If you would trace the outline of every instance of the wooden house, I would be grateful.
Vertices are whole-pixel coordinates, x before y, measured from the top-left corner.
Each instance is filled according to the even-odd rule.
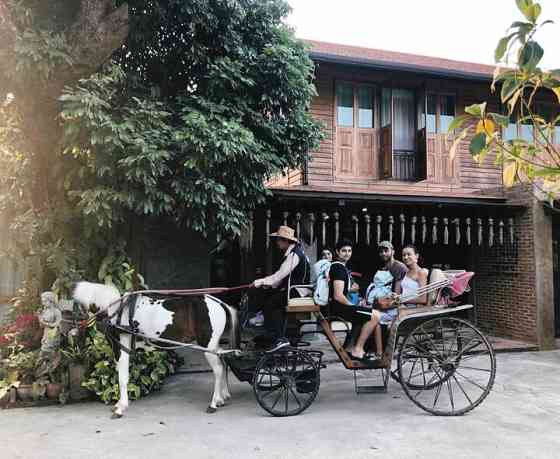
[[[454,158],[448,154],[452,142],[446,134],[451,120],[471,104],[489,100],[489,110],[499,111],[499,99],[490,92],[493,66],[313,41],[309,41],[311,56],[316,65],[316,95],[310,107],[311,112],[324,126],[324,139],[303,168],[289,171],[267,183],[274,196],[267,208],[255,214],[251,233],[253,253],[244,269],[247,279],[257,270],[270,271],[273,265],[268,234],[279,224],[285,223],[294,227],[305,242],[312,262],[323,247],[332,247],[342,235],[355,241],[352,269],[363,273],[367,281],[378,267],[377,241],[388,239],[392,241],[399,256],[402,246],[412,243],[419,247],[423,265],[470,269],[476,272],[471,300],[477,304],[475,322],[491,333],[536,343],[544,348],[553,346],[555,334],[559,333],[559,309],[554,307],[554,296],[553,243],[554,217],[548,216],[527,187],[503,188],[501,167],[490,158],[478,165],[468,151],[470,136],[462,142]],[[505,136],[518,129],[522,135],[531,136],[530,126],[511,124]],[[556,134],[560,144],[560,127]]]

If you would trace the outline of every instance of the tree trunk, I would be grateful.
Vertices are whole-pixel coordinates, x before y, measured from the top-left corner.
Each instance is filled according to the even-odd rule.
[[[5,86],[10,74],[14,71],[15,63],[15,55],[14,51],[16,39],[16,28],[14,24],[9,10],[6,4],[6,0],[0,0],[0,88],[5,87]]]
[[[56,205],[53,193],[57,184],[49,180],[54,175],[51,166],[56,156],[60,153],[62,130],[59,122],[60,104],[59,99],[65,86],[72,85],[96,72],[125,41],[129,31],[128,16],[128,7],[126,3],[115,9],[113,0],[81,0],[79,8],[73,24],[69,24],[66,33],[66,40],[70,48],[70,56],[71,64],[62,64],[51,70],[49,79],[45,80],[40,71],[16,75],[16,65],[18,57],[16,50],[16,43],[19,33],[24,32],[17,29],[10,7],[10,0],[0,0],[0,104],[8,92],[16,95],[14,101],[22,119],[21,131],[28,154],[32,159],[33,184],[31,191],[31,203],[34,213],[39,218],[46,216],[50,206]],[[41,273],[39,282],[44,283],[44,273]]]

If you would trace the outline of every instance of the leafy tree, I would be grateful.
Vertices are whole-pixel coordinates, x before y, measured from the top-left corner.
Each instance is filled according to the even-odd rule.
[[[130,222],[149,217],[166,218],[205,234],[240,233],[249,211],[265,200],[267,193],[265,179],[301,164],[320,137],[320,128],[307,111],[313,92],[313,66],[305,49],[282,21],[289,10],[285,0],[132,0],[127,3],[108,0],[0,0],[0,207],[11,214],[13,235],[38,272],[47,266],[54,275],[95,277],[99,260],[116,241],[128,237]]]
[[[107,225],[126,220],[129,214],[169,217],[202,233],[240,233],[246,222],[248,212],[264,202],[268,193],[263,181],[287,169],[300,166],[319,139],[321,129],[307,110],[315,90],[312,83],[313,65],[303,45],[281,21],[289,11],[284,0],[192,1],[131,2],[131,31],[128,41],[115,57],[116,64],[65,93],[62,97],[66,147],[89,173],[87,189],[71,191],[85,212],[96,215],[100,224]],[[72,185],[80,187],[82,179]]]
[[[495,58],[498,65],[493,77],[492,92],[498,91],[503,110],[500,114],[487,111],[487,103],[476,104],[465,108],[465,114],[457,116],[449,127],[450,134],[457,128],[464,127],[455,140],[451,149],[451,155],[455,154],[457,146],[474,126],[476,131],[469,144],[469,151],[476,161],[482,162],[490,151],[496,151],[496,161],[503,165],[503,182],[508,188],[516,183],[530,183],[536,186],[538,196],[553,199],[560,191],[560,86],[560,69],[548,71],[539,67],[544,51],[536,40],[536,34],[540,28],[553,22],[549,20],[539,22],[542,6],[532,0],[516,0],[517,7],[523,16],[523,20],[512,23],[505,37],[500,40],[495,51]],[[510,130],[516,125],[522,125],[530,134],[520,137]],[[539,106],[538,98],[550,100],[548,108]]]

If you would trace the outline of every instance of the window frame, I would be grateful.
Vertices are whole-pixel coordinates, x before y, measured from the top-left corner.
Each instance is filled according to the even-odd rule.
[[[334,80],[334,118],[336,127],[351,129],[376,129],[379,123],[377,85],[370,83],[366,83],[343,80]],[[338,115],[338,104],[339,98],[337,89],[339,85],[347,85],[352,88],[353,104],[353,122],[352,126],[339,124]],[[360,120],[359,113],[360,108],[359,105],[359,88],[363,87],[370,88],[371,94],[372,127],[360,127],[359,124]]]
[[[442,114],[442,106],[443,97],[449,96],[453,97],[454,101],[453,107],[454,109],[454,116],[457,116],[457,93],[453,91],[445,90],[435,90],[427,89],[425,96],[425,116],[426,118],[425,123],[426,133],[434,135],[437,134],[448,134],[443,132],[442,131],[442,124],[441,120]],[[434,96],[436,108],[435,112],[435,130],[433,131],[428,130],[428,124],[427,120],[428,114],[428,97]]]
[[[546,121],[550,122],[560,115],[560,108],[554,111],[555,104],[552,102],[538,100],[534,102],[536,106],[540,105],[544,105],[551,108],[551,119]],[[522,130],[521,125],[523,124],[518,121],[519,117],[519,112],[517,109],[516,113],[512,114],[511,116],[515,117],[515,122],[511,123],[511,119],[509,124],[515,125],[515,138],[527,141],[521,137]],[[552,129],[550,141],[554,145],[560,144],[560,132],[557,133],[557,129]],[[508,142],[514,139],[506,139],[505,134],[507,128],[501,127],[502,136],[502,140]],[[533,139],[529,142],[533,142],[537,135],[536,127],[533,124],[532,135]],[[504,109],[503,104],[500,111],[504,116],[508,116]],[[560,119],[556,126],[560,128]]]

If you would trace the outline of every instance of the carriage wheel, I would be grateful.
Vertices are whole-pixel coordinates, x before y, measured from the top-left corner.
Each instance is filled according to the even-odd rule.
[[[433,357],[426,358],[425,362],[415,361],[414,354],[409,354],[404,360],[410,367],[410,372],[407,377],[402,381],[399,375],[399,366],[391,374],[391,378],[402,385],[406,384],[409,390],[428,390],[436,387],[450,378],[454,372],[450,371],[438,374],[430,383],[430,377],[434,376],[433,367],[435,360]],[[433,340],[432,335],[428,339],[423,333],[417,334],[414,344],[409,343],[409,348],[412,346],[417,352],[421,352],[421,349],[431,345],[429,340]],[[455,349],[460,352],[462,348],[462,341],[460,336],[456,337]],[[419,381],[417,371],[423,371],[427,378],[422,377]],[[434,337],[441,337],[441,333],[436,330]],[[404,351],[403,342],[400,347],[400,351]]]
[[[428,320],[417,326],[405,339],[400,350],[398,360],[398,376],[405,393],[417,406],[430,413],[443,416],[462,415],[476,407],[486,398],[494,383],[496,364],[494,352],[491,345],[479,330],[465,320],[447,317]]]
[[[262,357],[255,368],[253,383],[253,389],[257,400],[261,407],[274,416],[290,416],[299,414],[309,407],[316,397],[319,390],[320,380],[320,370],[318,366],[306,351],[289,349],[267,354]]]

